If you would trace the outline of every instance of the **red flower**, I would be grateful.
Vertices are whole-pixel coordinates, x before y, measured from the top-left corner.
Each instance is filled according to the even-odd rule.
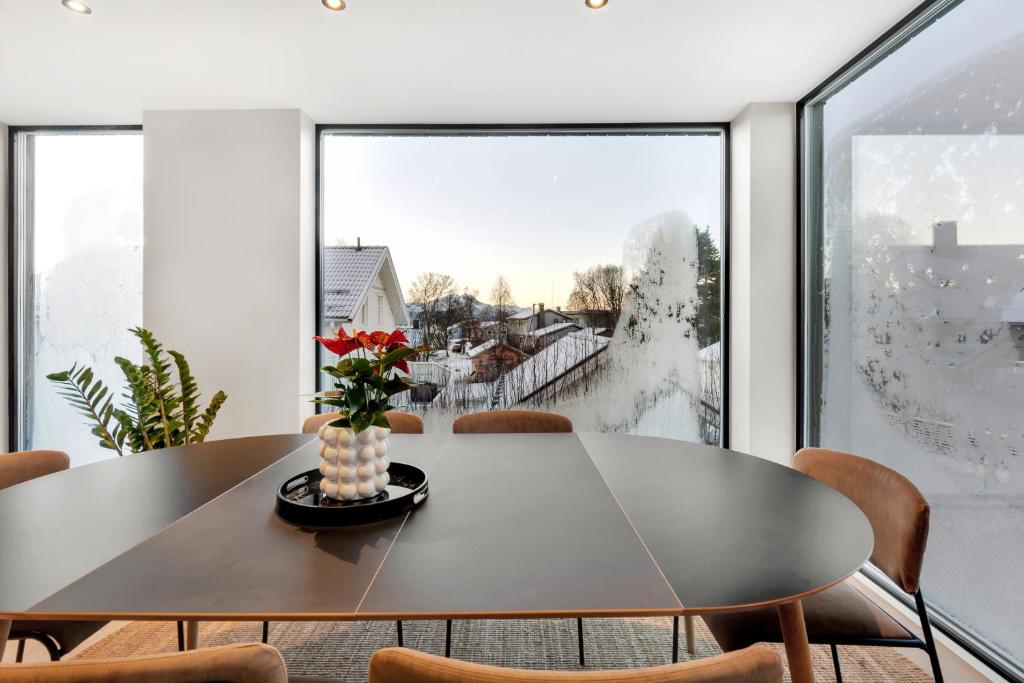
[[[349,337],[343,329],[339,329],[336,338],[327,338],[319,336],[313,338],[328,350],[340,356],[344,356],[350,353],[361,345],[355,337]]]
[[[375,331],[370,333],[369,337],[372,342],[377,348],[378,350],[383,348],[386,344],[387,339],[390,338],[388,334],[382,331]]]
[[[410,374],[410,369],[408,363],[406,359],[399,359],[393,363],[393,367],[403,371],[407,374]]]
[[[401,330],[396,329],[389,334],[383,344],[384,347],[389,351],[399,348],[403,345],[408,344],[408,339]]]

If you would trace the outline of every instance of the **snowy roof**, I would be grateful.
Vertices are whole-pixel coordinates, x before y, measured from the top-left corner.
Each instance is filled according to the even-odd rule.
[[[697,356],[700,361],[719,361],[721,357],[721,342],[716,342],[699,350]]]
[[[327,319],[344,320],[353,320],[356,312],[362,304],[375,278],[379,273],[397,323],[408,324],[408,314],[387,246],[354,247],[350,246],[330,246],[323,249],[323,317]]]
[[[531,310],[524,310],[510,316],[508,316],[508,319],[512,319],[519,320],[528,319],[534,316],[535,312]]]
[[[610,339],[595,335],[591,327],[568,334],[551,344],[535,355],[528,358],[521,364],[505,373],[499,380],[504,384],[502,397],[505,406],[512,406],[529,398],[607,348]]]
[[[576,323],[566,322],[562,322],[560,323],[555,323],[539,329],[529,332],[527,336],[534,337],[543,337],[548,335],[565,329],[569,327],[577,327]]]
[[[497,345],[497,341],[493,339],[481,344],[474,347],[467,354],[471,359],[490,349]]]

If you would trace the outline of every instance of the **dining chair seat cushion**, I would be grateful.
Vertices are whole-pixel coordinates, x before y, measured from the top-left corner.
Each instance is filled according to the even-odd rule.
[[[496,410],[473,413],[456,418],[453,424],[453,432],[457,434],[537,433],[569,433],[573,431],[573,424],[569,418],[557,414],[538,411],[506,410]]]
[[[834,587],[806,598],[802,602],[809,642],[813,644],[829,644],[868,638],[907,641],[915,640],[914,635],[847,581]],[[778,643],[783,641],[777,609],[772,607],[745,611],[706,615],[702,617],[722,649],[729,652],[763,642]]]
[[[240,644],[184,652],[115,659],[73,659],[60,662],[4,665],[0,665],[0,683],[265,683],[288,683],[285,664],[280,654],[272,647],[260,644]]]
[[[780,683],[784,677],[779,655],[764,647],[754,647],[739,652],[688,662],[641,669],[592,671],[550,671],[509,669],[465,662],[423,653],[403,648],[389,648],[378,651],[370,660],[369,683],[591,683]]]
[[[108,622],[98,621],[52,621],[14,620],[11,626],[10,640],[15,640],[27,637],[31,638],[38,634],[50,637],[55,641],[61,653],[66,654],[74,649],[103,627]]]
[[[50,450],[35,450],[0,454],[0,489],[2,489],[46,475],[68,469],[70,461],[69,457],[65,452]]]

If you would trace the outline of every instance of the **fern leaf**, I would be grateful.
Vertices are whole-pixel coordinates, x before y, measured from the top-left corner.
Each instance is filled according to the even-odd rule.
[[[192,438],[193,442],[203,442],[209,431],[218,412],[227,399],[227,395],[222,391],[218,391],[213,397],[206,409],[200,417],[194,434]]]
[[[69,370],[46,376],[60,387],[59,392],[75,409],[92,423],[91,433],[98,438],[102,447],[117,451],[119,455],[123,455],[122,449],[108,427],[112,415],[107,411],[110,401],[103,405],[103,399],[109,392],[100,380],[95,379],[92,369],[87,366],[80,368],[76,364]]]
[[[177,368],[180,388],[180,416],[185,444],[190,443],[199,413],[199,401],[200,395],[197,383],[191,372],[189,364],[182,353],[172,350],[167,351],[173,358]]]

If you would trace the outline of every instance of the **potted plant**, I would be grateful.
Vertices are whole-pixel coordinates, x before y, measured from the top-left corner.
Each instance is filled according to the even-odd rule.
[[[372,498],[382,493],[390,480],[388,473],[390,424],[385,413],[392,408],[389,398],[416,385],[408,376],[409,368],[407,358],[423,350],[409,347],[408,340],[401,331],[356,331],[350,336],[341,328],[335,337],[314,337],[325,348],[341,358],[336,364],[323,366],[322,370],[334,378],[334,390],[319,393],[314,401],[337,409],[340,417],[323,425],[319,431],[322,481],[321,490],[327,498],[346,501]],[[406,375],[399,375],[395,370],[401,370]]]

